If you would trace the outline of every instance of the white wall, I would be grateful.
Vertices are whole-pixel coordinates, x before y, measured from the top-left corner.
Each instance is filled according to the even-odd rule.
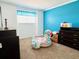
[[[16,6],[14,6],[14,5],[2,2],[0,2],[1,9],[2,13],[3,27],[4,28],[5,27],[4,23],[5,25],[4,19],[6,18],[8,21],[8,28],[11,29],[16,29],[17,25],[16,27],[17,23],[16,14]]]
[[[43,35],[43,11],[39,10],[40,11],[37,11],[38,23],[38,36]]]

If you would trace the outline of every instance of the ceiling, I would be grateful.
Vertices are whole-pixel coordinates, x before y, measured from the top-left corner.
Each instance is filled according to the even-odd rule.
[[[18,5],[27,7],[35,9],[46,10],[51,9],[49,8],[54,8],[62,5],[70,3],[74,1],[77,1],[75,0],[0,0],[0,1],[9,3]]]

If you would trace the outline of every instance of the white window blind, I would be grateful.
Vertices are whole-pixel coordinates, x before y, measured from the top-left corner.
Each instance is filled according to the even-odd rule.
[[[25,11],[17,10],[17,22],[20,23],[35,23],[36,19],[36,13],[34,12]]]

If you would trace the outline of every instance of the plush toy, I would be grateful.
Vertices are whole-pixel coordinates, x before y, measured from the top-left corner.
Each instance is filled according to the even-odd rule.
[[[52,41],[57,43],[58,41],[58,33],[57,32],[52,34],[54,35],[51,37],[51,39]]]
[[[32,39],[32,48],[38,49],[39,47],[40,49],[40,44],[36,39],[34,36]]]
[[[52,31],[48,29],[48,30],[45,31],[45,34],[48,34],[51,38],[53,35]]]
[[[43,37],[38,36],[34,37],[33,35],[32,40],[32,48],[39,49],[37,48],[43,47],[47,47],[51,45],[52,43],[50,38],[51,34],[50,36],[50,32],[51,31],[47,30],[46,29],[45,34]]]

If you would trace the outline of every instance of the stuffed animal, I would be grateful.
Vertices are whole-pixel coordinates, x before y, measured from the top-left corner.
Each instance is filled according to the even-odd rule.
[[[47,47],[51,45],[52,43],[50,38],[51,34],[50,36],[50,32],[51,31],[47,30],[46,29],[45,34],[43,37],[38,36],[34,37],[33,35],[32,40],[32,48],[39,49],[37,48],[43,47]]]
[[[51,39],[52,41],[56,43],[58,42],[58,33],[57,32],[52,34],[54,35],[51,37]]]

